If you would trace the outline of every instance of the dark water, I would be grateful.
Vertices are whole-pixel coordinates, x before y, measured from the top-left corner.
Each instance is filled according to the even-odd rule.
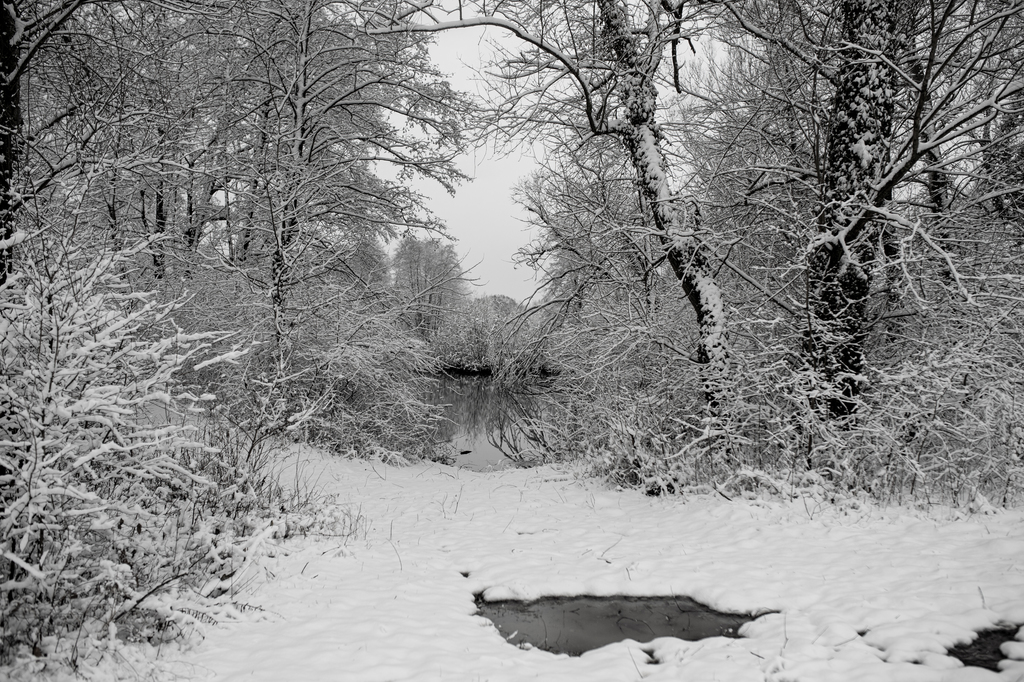
[[[1019,628],[1014,627],[1001,628],[979,632],[977,638],[969,644],[956,646],[948,651],[948,655],[961,661],[966,666],[972,666],[984,668],[995,671],[999,670],[999,662],[1005,658],[1000,649],[1002,643],[1014,641]]]
[[[512,393],[498,386],[488,377],[442,375],[437,381],[427,400],[433,404],[444,406],[444,419],[434,436],[436,440],[449,443],[456,465],[479,471],[495,470],[512,466],[527,466],[541,462],[545,435],[537,422],[548,399],[542,389]]]
[[[692,641],[714,636],[737,637],[738,628],[755,617],[746,615],[719,613],[686,597],[636,598],[625,597],[552,597],[531,602],[509,601],[486,602],[477,597],[478,612],[494,622],[500,633],[512,644],[527,643],[547,651],[575,655],[615,642],[631,639],[642,643],[666,636]]]

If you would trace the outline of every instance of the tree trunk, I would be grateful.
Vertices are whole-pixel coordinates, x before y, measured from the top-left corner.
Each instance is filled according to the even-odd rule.
[[[165,205],[165,190],[164,181],[161,177],[155,195],[154,222],[154,232],[156,239],[153,245],[152,256],[156,279],[163,279],[166,271],[166,261],[165,246],[162,240],[166,235],[167,219]]]
[[[14,186],[15,161],[17,154],[17,138],[21,123],[19,82],[16,76],[19,54],[19,45],[13,41],[18,27],[12,5],[8,11],[6,7],[0,10],[0,245],[0,287],[7,283],[9,276],[13,274],[15,221]],[[13,487],[11,483],[0,483],[0,510],[5,510],[10,503]],[[17,566],[12,560],[7,575],[0,578],[12,582],[17,576]],[[0,463],[0,479],[11,475],[14,471]],[[17,555],[17,547],[13,537],[8,547],[2,548]],[[8,405],[0,405],[0,421],[8,414]],[[19,439],[19,434],[9,433],[4,436],[9,439]]]
[[[288,353],[290,332],[295,320],[289,320],[286,311],[286,298],[292,275],[288,255],[298,235],[299,225],[297,200],[293,197],[289,200],[282,217],[275,226],[273,250],[271,257],[271,298],[276,349],[280,368],[284,368],[284,359]]]
[[[997,118],[997,132],[993,144],[994,150],[987,155],[990,160],[987,164],[993,187],[996,191],[993,201],[996,214],[1001,218],[1020,224],[1024,223],[1024,193],[1019,188],[1024,185],[1024,147],[1016,141],[1024,125],[1024,114],[1020,114],[1020,107],[1024,102],[1019,100],[1008,107],[1010,111],[1001,113]]]
[[[838,418],[854,414],[864,381],[864,349],[866,312],[876,261],[875,250],[881,225],[870,210],[881,198],[872,189],[888,161],[894,102],[894,75],[882,56],[890,54],[894,43],[895,0],[842,0],[840,6],[844,46],[839,52],[842,61],[824,155],[822,203],[819,214],[819,236],[809,255],[808,276],[810,313],[805,352],[811,366],[818,372],[829,417]]]
[[[708,249],[694,236],[695,224],[688,222],[685,210],[671,193],[668,183],[660,129],[656,121],[657,93],[652,75],[657,65],[645,65],[641,59],[640,46],[630,27],[624,10],[617,0],[598,0],[604,27],[615,61],[623,73],[620,94],[627,119],[609,122],[609,126],[624,144],[636,173],[639,190],[650,209],[659,238],[666,250],[669,263],[697,317],[700,339],[696,355],[698,361],[707,365],[704,382],[707,399],[713,410],[719,406],[729,359],[724,303],[721,291],[714,279]]]
[[[197,252],[204,235],[204,227],[207,222],[227,217],[228,211],[223,208],[216,209],[213,205],[213,199],[218,189],[218,185],[212,177],[208,177],[200,185],[197,199],[195,189],[190,183],[186,199],[186,227],[183,237],[185,249],[192,252]]]
[[[13,5],[5,5],[0,12],[0,244],[0,285],[5,284],[9,276],[13,273],[14,255],[15,215],[19,205],[14,185],[19,153],[18,139],[22,122],[20,96],[20,82],[17,76],[21,43],[17,40],[18,22]]]

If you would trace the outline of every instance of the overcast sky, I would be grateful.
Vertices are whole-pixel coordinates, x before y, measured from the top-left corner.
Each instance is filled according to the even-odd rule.
[[[431,198],[429,206],[436,215],[447,223],[449,231],[457,240],[456,249],[465,257],[465,267],[476,265],[471,274],[478,280],[477,293],[502,294],[521,300],[529,296],[535,287],[532,270],[524,266],[514,267],[512,261],[513,254],[532,239],[523,214],[512,202],[510,196],[513,186],[534,169],[533,157],[528,149],[499,159],[484,150],[468,150],[460,165],[473,181],[462,184],[454,198],[436,183],[421,183],[417,187]],[[436,33],[436,43],[430,52],[441,69],[451,74],[453,87],[474,92],[473,72],[461,64],[480,64],[480,29],[466,29]]]

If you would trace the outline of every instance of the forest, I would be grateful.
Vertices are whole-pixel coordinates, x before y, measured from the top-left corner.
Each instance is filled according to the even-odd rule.
[[[309,496],[288,492],[273,475],[275,453],[287,443],[313,444],[343,458],[447,461],[445,445],[430,438],[440,410],[424,400],[424,388],[441,370],[483,372],[511,388],[543,381],[556,400],[537,428],[537,461],[582,463],[592,478],[655,495],[813,487],[835,500],[856,495],[880,504],[1019,505],[1024,487],[1024,7],[1020,0],[521,0],[10,0],[0,18],[0,665],[61,638],[100,642],[109,632],[172,633],[260,552],[286,512],[324,524]],[[473,191],[457,162],[464,150],[483,144],[544,149],[539,165],[514,191],[538,237],[516,256],[541,276],[530,300],[474,295],[470,271],[416,183],[425,179],[450,192]],[[494,44],[476,92],[453,82],[430,59],[435,34],[474,30]]]

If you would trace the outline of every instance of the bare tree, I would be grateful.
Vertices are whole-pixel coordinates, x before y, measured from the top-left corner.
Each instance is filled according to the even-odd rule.
[[[542,274],[540,289],[544,308],[557,308],[561,317],[569,321],[579,321],[582,310],[596,305],[605,315],[639,324],[656,314],[660,283],[666,261],[661,245],[651,233],[640,194],[635,185],[632,167],[609,142],[604,145],[593,144],[574,155],[553,154],[539,170],[517,188],[515,198],[528,212],[531,224],[539,229],[537,239],[518,253],[522,261]]]
[[[925,6],[885,2],[845,2],[781,5],[724,3],[731,16],[719,34],[733,46],[734,63],[748,70],[744,103],[737,109],[756,113],[754,119],[722,110],[716,121],[732,118],[734,129],[749,126],[731,152],[736,160],[717,166],[747,183],[732,183],[733,204],[763,208],[783,223],[789,215],[789,232],[805,242],[806,301],[792,300],[790,308],[806,308],[802,358],[821,380],[813,391],[827,415],[837,418],[851,415],[868,380],[865,345],[877,319],[911,313],[904,294],[913,290],[907,279],[921,257],[912,250],[923,245],[955,294],[970,296],[959,276],[956,225],[973,222],[973,195],[996,140],[982,136],[1000,112],[1011,111],[1022,84],[1019,62],[1010,59],[1019,46],[1021,8],[960,0]],[[760,149],[745,142],[760,134]],[[795,88],[782,87],[786,80],[800,84]]]
[[[82,6],[90,4],[90,0],[44,0],[31,3],[6,3],[0,15],[0,285],[5,284],[14,267],[13,247],[24,238],[16,233],[16,214],[23,204],[24,195],[17,179],[23,158],[22,141],[23,110],[21,93],[22,81],[38,53]]]
[[[602,135],[618,140],[631,166],[649,218],[649,231],[660,243],[696,317],[700,331],[695,358],[705,366],[705,388],[710,405],[718,404],[729,362],[725,304],[714,275],[713,250],[687,207],[687,201],[671,185],[672,171],[665,155],[658,82],[673,83],[674,71],[664,62],[669,53],[676,59],[679,42],[687,40],[686,30],[695,29],[696,17],[680,3],[626,3],[615,0],[600,0],[590,3],[461,3],[456,17],[447,16],[435,3],[409,3],[389,15],[378,16],[379,31],[426,32],[484,26],[509,32],[519,39],[515,47],[502,51],[496,65],[498,86],[492,102],[493,125],[508,134],[529,134],[540,125],[564,144],[579,144]]]
[[[371,240],[393,238],[397,230],[417,226],[435,230],[439,226],[421,208],[421,198],[400,179],[414,172],[449,185],[460,177],[452,165],[460,136],[457,110],[461,100],[427,63],[423,38],[403,36],[370,37],[360,24],[359,5],[311,0],[254,1],[240,11],[228,33],[233,42],[232,79],[242,85],[229,144],[234,149],[224,191],[229,207],[228,221],[213,239],[223,245],[223,267],[239,272],[268,293],[275,344],[285,344],[302,311],[288,304],[289,291],[344,267],[345,251],[334,246],[359,232]],[[383,166],[395,179],[376,171]]]
[[[467,296],[467,285],[461,262],[452,243],[434,239],[418,239],[414,236],[408,235],[401,239],[391,259],[392,291],[397,298],[408,327],[424,340],[431,340],[452,316],[461,299]]]

